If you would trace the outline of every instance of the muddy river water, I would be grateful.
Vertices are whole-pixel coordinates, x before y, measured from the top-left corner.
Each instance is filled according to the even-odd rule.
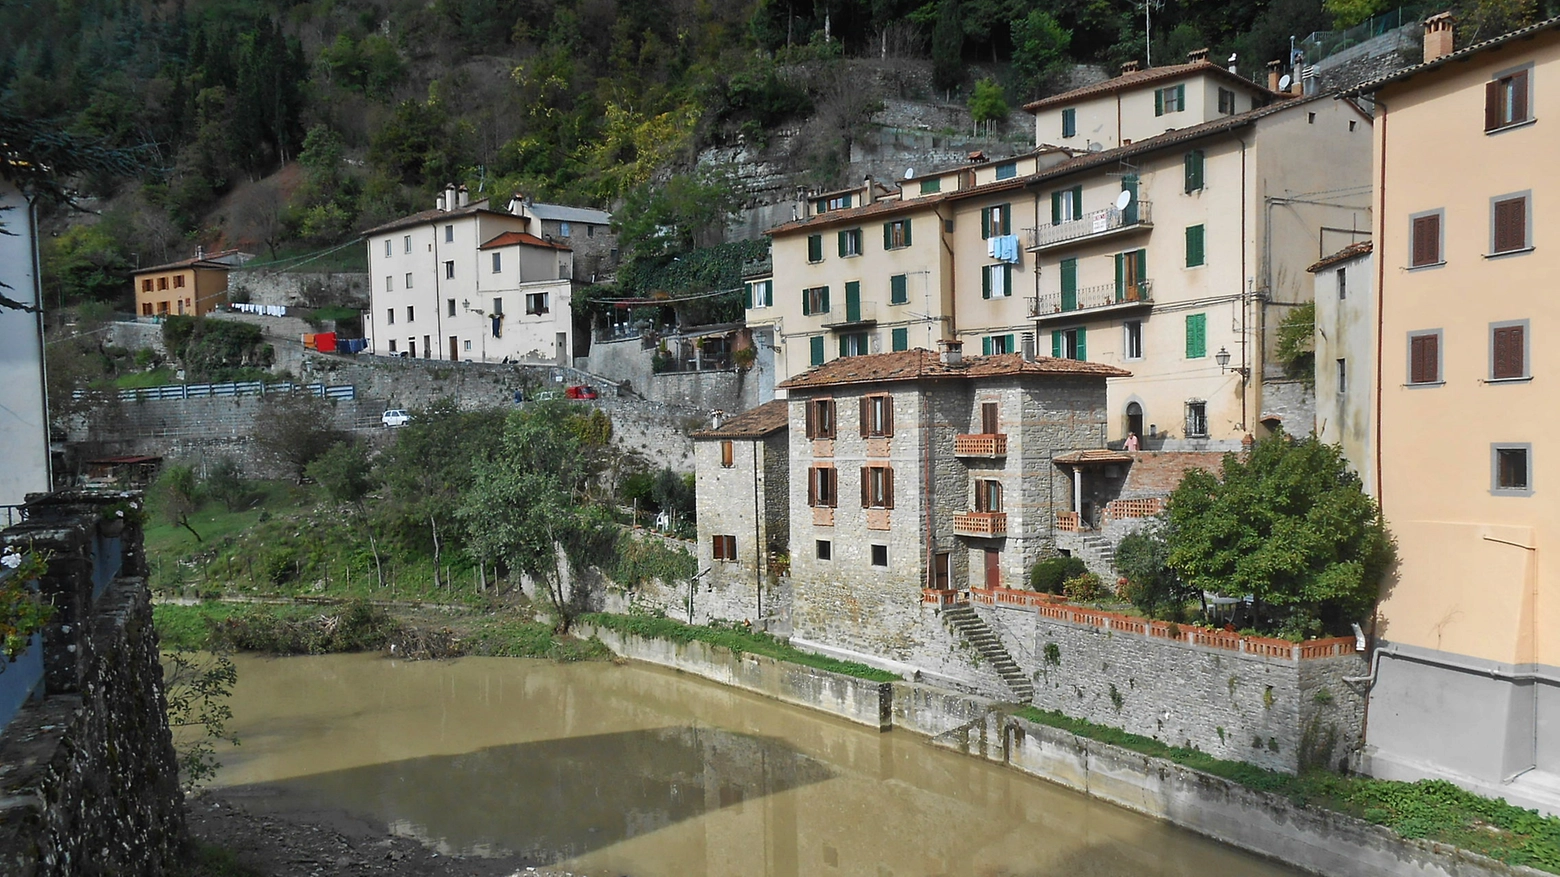
[[[1038,877],[1245,875],[1275,877],[1298,872],[994,765],[935,748],[922,738],[900,731],[884,734],[668,671],[643,666],[480,658],[409,663],[362,655],[272,659],[241,657],[233,706],[241,747],[221,753],[224,766],[216,783],[266,808],[332,808],[365,817],[447,854],[511,856],[601,877],[713,877],[808,875]]]

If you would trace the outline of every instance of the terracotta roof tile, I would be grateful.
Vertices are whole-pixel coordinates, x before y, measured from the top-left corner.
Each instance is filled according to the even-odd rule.
[[[718,428],[692,433],[694,439],[758,439],[788,427],[788,402],[783,399],[776,399],[759,406],[726,421]]]
[[[235,249],[231,249],[155,266],[137,269],[131,273],[135,275],[191,267],[232,271],[236,266],[216,260],[240,252]]]
[[[1364,241],[1352,244],[1333,254],[1327,256],[1309,266],[1306,271],[1314,273],[1335,264],[1363,255],[1371,253],[1373,249],[1373,241]]]
[[[1178,486],[1186,472],[1197,468],[1217,476],[1221,476],[1225,453],[1220,452],[1132,452],[1133,462],[1121,491],[1121,498],[1138,498],[1150,496],[1167,496]]]
[[[485,199],[452,210],[430,209],[406,216],[365,230],[361,233],[366,236],[444,219],[468,216],[485,213],[517,219],[524,218],[488,207],[489,201]]]
[[[960,365],[945,365],[938,354],[923,349],[897,352],[838,358],[784,381],[778,387],[786,389],[802,389],[841,385],[932,379],[956,379],[989,378],[1022,375],[1040,377],[1050,376],[1127,377],[1131,372],[1104,364],[1047,357],[1026,361],[1020,353],[979,357],[966,357]]]
[[[549,241],[529,233],[509,231],[500,234],[487,242],[480,245],[479,249],[483,250],[508,246],[519,245],[535,246],[567,251],[572,251],[572,248],[554,241]]]
[[[1282,97],[1258,84],[1245,79],[1212,62],[1201,61],[1192,63],[1149,68],[1121,75],[1106,81],[1049,97],[1040,99],[1024,105],[1023,109],[1032,113],[1058,105],[1075,102],[1100,95],[1113,93],[1188,75],[1206,73],[1252,88],[1268,97]]]

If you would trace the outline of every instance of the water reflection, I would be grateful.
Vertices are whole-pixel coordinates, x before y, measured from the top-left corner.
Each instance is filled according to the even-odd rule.
[[[374,819],[443,851],[490,855],[514,854],[592,875],[646,877],[831,875],[989,877],[1189,877],[1211,874],[1290,875],[1293,871],[999,767],[938,749],[905,732],[882,734],[677,674],[640,666],[564,665],[507,659],[405,664],[364,656],[242,660],[234,707],[243,746],[224,756],[223,786],[243,786],[267,806],[334,807]]]

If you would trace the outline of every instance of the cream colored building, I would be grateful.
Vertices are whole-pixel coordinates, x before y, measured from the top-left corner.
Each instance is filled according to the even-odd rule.
[[[138,270],[132,274],[136,304],[136,312],[139,317],[157,319],[173,315],[201,316],[227,304],[228,273],[248,260],[249,256],[234,249],[208,254],[199,251],[194,258]]]
[[[571,294],[574,269],[572,248],[551,235],[539,236],[537,207],[516,199],[508,211],[495,210],[487,201],[469,202],[465,191],[451,188],[440,194],[435,208],[367,230],[372,305],[364,326],[370,354],[444,360],[517,361],[568,364],[573,352]]]
[[[1377,167],[1375,259],[1380,295],[1379,420],[1376,433],[1377,493],[1398,544],[1399,563],[1383,590],[1376,628],[1376,672],[1370,698],[1363,767],[1375,775],[1394,778],[1440,777],[1520,804],[1560,813],[1560,578],[1549,552],[1560,554],[1556,452],[1545,437],[1560,428],[1547,381],[1560,379],[1547,339],[1560,334],[1560,306],[1547,253],[1560,249],[1560,183],[1554,171],[1555,125],[1560,124],[1560,18],[1450,53],[1450,21],[1439,16],[1427,22],[1427,62],[1358,89],[1375,95]]]
[[[1213,65],[1201,62],[1132,74],[1034,105],[1042,116],[1087,101],[1120,100],[1128,145],[1076,154],[1046,146],[1031,154],[908,179],[896,196],[871,187],[812,198],[804,218],[772,230],[774,271],[768,299],[747,311],[749,325],[773,329],[779,380],[839,356],[934,346],[935,340],[961,340],[973,356],[1020,352],[1031,335],[1040,354],[1117,365],[1133,375],[1110,383],[1108,439],[1118,443],[1136,431],[1148,448],[1174,450],[1237,449],[1242,436],[1279,427],[1282,421],[1264,407],[1264,376],[1271,371],[1276,325],[1289,310],[1313,296],[1308,264],[1369,230],[1369,117],[1348,101],[1280,97]],[[1155,91],[1215,95],[1211,102],[1187,98],[1173,131],[1155,111]],[[1218,93],[1242,82],[1236,107],[1273,100],[1259,110],[1220,114]],[[1132,112],[1156,120],[1157,133],[1128,117]],[[1309,415],[1291,430],[1310,432]]]
[[[1315,367],[1316,433],[1325,443],[1337,445],[1362,479],[1365,490],[1373,494],[1375,485],[1373,388],[1375,384],[1376,308],[1371,241],[1353,244],[1316,262],[1308,269],[1315,279]]]

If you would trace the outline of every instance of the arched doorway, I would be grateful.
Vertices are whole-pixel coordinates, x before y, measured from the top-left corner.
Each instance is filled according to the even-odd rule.
[[[1126,408],[1126,431],[1127,435],[1136,434],[1142,440],[1144,436],[1143,427],[1143,410],[1139,402],[1129,402]]]

